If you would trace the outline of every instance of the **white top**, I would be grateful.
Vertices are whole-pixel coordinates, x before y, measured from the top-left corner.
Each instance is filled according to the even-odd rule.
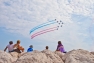
[[[13,43],[12,45],[8,44],[10,45],[7,45],[8,51],[13,51],[13,45],[14,47]]]

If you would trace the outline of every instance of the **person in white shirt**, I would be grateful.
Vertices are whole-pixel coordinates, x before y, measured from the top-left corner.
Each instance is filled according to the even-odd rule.
[[[5,52],[8,48],[8,52],[13,52],[14,50],[14,46],[12,40],[11,42],[10,40],[9,45],[8,44],[4,50]]]

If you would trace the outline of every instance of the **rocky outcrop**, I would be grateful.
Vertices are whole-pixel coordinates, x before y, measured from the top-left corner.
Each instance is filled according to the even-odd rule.
[[[50,62],[47,63],[64,63],[62,59],[56,54],[54,54],[56,53],[49,50],[43,50],[42,53],[44,53],[48,59],[52,59],[51,60]]]
[[[9,53],[1,51],[0,52],[0,63],[94,63],[94,52],[90,52],[85,50],[79,49],[78,50],[74,50],[70,51],[65,54],[58,51],[53,52],[49,50],[45,50],[41,51],[34,50],[33,52],[26,52],[19,54],[15,52]]]
[[[90,53],[94,55],[94,52],[90,52]]]
[[[35,51],[27,53],[26,53],[19,58],[15,63],[63,63],[62,59],[57,55],[55,53],[48,50],[45,50],[41,52],[37,51]]]
[[[66,53],[63,53],[59,51],[55,51],[54,53],[58,55],[62,60],[63,58],[65,54]]]
[[[15,61],[14,59],[10,54],[3,51],[0,51],[0,63],[11,63]]]
[[[63,60],[65,60],[65,62],[63,63],[94,63],[94,55],[87,51],[85,50],[79,49],[77,50],[73,50],[65,54]]]

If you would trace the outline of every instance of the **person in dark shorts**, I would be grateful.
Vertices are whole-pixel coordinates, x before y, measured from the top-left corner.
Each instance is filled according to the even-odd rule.
[[[4,50],[5,52],[8,48],[8,51],[9,53],[14,51],[13,45],[14,47],[13,42],[14,41],[10,41],[9,44],[9,46],[8,44]]]

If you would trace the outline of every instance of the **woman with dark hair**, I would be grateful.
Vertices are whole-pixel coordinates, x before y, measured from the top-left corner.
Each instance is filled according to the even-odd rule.
[[[56,50],[61,52],[66,53],[66,50],[65,52],[64,47],[61,42],[62,41],[58,41],[58,45]]]

